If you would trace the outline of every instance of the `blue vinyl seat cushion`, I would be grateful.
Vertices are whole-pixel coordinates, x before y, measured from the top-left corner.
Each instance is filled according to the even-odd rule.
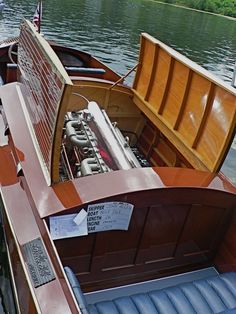
[[[82,291],[79,283],[76,276],[75,275],[72,270],[68,267],[64,267],[64,270],[66,274],[68,280],[74,293],[74,295],[79,306],[81,310],[82,314],[89,314],[87,307],[88,306],[86,300]]]
[[[104,301],[93,304],[84,304],[89,314],[197,314],[210,314],[214,313],[225,314],[236,314],[236,273],[226,273],[205,279],[197,280],[189,283],[185,283],[164,289],[151,291],[147,293],[136,294],[117,298],[111,301]],[[85,299],[82,301],[86,303]]]

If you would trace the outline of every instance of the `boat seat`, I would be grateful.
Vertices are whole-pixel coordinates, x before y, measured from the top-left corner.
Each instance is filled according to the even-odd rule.
[[[69,267],[64,267],[64,271],[65,271],[67,277],[73,291],[78,304],[81,310],[82,314],[89,314],[88,310],[87,309],[88,305],[81,289],[78,281],[77,278],[73,272]]]
[[[210,313],[229,314],[236,314],[236,273],[226,273],[188,283],[184,283],[171,287],[159,290],[156,290],[145,293],[136,294],[124,297],[120,297],[113,300],[99,302],[94,304],[87,304],[76,277],[70,269],[66,266],[66,273],[70,282],[72,276],[73,280],[71,285],[78,303],[81,308],[83,314],[169,314],[206,314]]]
[[[106,73],[105,69],[99,68],[93,68],[79,67],[65,66],[65,70],[71,73],[78,73],[78,72],[82,74],[104,74]]]

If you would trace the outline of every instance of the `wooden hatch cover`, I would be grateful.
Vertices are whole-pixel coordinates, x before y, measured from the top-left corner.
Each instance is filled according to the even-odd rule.
[[[55,182],[59,181],[59,166],[61,139],[65,113],[66,113],[72,86],[73,85],[63,66],[57,56],[48,43],[36,30],[30,21],[24,20],[21,27],[18,50],[18,65],[20,80],[27,88],[29,101],[25,102],[24,112],[29,128],[41,165],[44,174],[48,184],[50,185]]]
[[[139,62],[133,86],[134,100],[137,105],[151,120],[182,154],[190,163],[195,168],[201,170],[208,170],[212,172],[218,172],[222,163],[229,148],[235,133],[236,121],[236,90],[226,84],[221,80],[216,78],[207,71],[179,53],[144,32],[141,37],[141,46],[139,58]]]

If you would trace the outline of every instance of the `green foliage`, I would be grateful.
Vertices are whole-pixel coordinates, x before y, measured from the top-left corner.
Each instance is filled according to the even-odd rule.
[[[162,0],[162,2],[164,2],[174,4],[181,5],[192,8],[206,11],[215,13],[229,16],[236,17],[236,1],[228,0]]]

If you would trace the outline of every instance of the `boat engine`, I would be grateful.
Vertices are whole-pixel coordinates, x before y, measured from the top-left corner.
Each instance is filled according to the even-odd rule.
[[[129,139],[123,135],[117,126],[117,123],[112,123],[104,110],[101,109],[96,102],[89,102],[88,108],[77,112],[69,112],[66,114],[61,156],[61,167],[60,171],[62,180],[70,178],[81,177],[90,175],[124,169],[125,170],[138,167],[147,166],[147,161],[142,158],[140,154],[138,154],[136,147],[132,150],[129,144]]]

